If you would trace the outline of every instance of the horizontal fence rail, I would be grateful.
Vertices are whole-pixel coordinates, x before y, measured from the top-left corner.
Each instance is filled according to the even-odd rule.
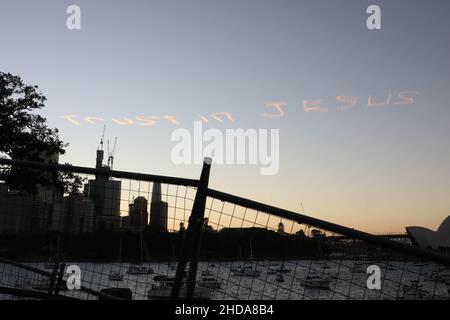
[[[40,169],[46,171],[58,171],[101,176],[146,181],[194,187],[196,187],[199,180],[174,177],[128,172],[111,170],[101,169],[96,169],[69,165],[53,164],[48,164],[44,163],[0,158],[0,165],[6,165],[36,169]]]

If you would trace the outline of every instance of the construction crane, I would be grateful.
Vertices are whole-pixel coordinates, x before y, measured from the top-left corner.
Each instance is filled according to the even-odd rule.
[[[100,142],[100,150],[103,150],[104,140],[105,133],[105,129],[106,125],[104,125],[102,135]]]
[[[117,142],[117,137],[115,137],[114,144],[111,152],[110,153],[109,143],[109,139],[108,142],[108,166],[111,168],[109,169],[113,169],[113,164],[114,158]]]
[[[104,124],[102,135],[100,141],[100,146],[98,150],[97,151],[96,164],[96,168],[103,168],[104,150],[103,151],[104,144],[105,127],[107,127]]]

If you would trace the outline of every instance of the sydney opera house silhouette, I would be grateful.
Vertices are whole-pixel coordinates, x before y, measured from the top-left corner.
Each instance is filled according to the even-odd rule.
[[[414,244],[422,248],[427,249],[442,249],[446,250],[450,248],[450,216],[448,216],[441,224],[436,232],[427,228],[415,226],[406,227],[407,232]]]

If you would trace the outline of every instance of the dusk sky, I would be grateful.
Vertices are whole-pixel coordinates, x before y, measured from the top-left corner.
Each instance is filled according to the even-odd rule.
[[[171,133],[179,127],[191,129],[200,115],[209,118],[204,128],[280,129],[280,167],[277,175],[261,176],[258,165],[212,165],[210,187],[298,212],[303,204],[306,214],[333,222],[375,233],[404,232],[404,226],[418,225],[435,229],[450,213],[450,45],[448,38],[450,27],[450,1],[334,1],[272,0],[100,1],[42,1],[0,0],[0,71],[20,75],[27,84],[36,84],[48,99],[46,107],[42,111],[51,126],[59,129],[63,140],[71,144],[60,161],[90,167],[95,166],[95,153],[105,123],[107,140],[118,136],[115,169],[119,170],[196,178],[200,175],[201,165],[175,165],[171,160]],[[67,8],[71,3],[81,7],[81,30],[66,29]],[[366,9],[372,3],[381,7],[381,30],[368,30]],[[264,117],[262,113],[276,113],[266,102],[281,101],[285,104],[283,117]],[[321,100],[320,104],[327,112],[304,111],[303,102]],[[339,111],[344,104],[337,101],[337,97],[357,96],[354,107]],[[229,112],[235,120],[219,122],[210,118],[214,112]],[[160,117],[153,127],[142,126],[136,117]],[[408,92],[414,99],[408,104],[398,104],[401,92]],[[120,126],[112,120],[130,119],[134,124]],[[390,94],[391,100],[385,105],[368,107],[368,101],[379,103],[387,100]],[[179,125],[163,119],[164,115],[176,116]],[[104,119],[93,124],[85,121],[86,116]],[[77,125],[65,119],[66,115],[76,115]]]

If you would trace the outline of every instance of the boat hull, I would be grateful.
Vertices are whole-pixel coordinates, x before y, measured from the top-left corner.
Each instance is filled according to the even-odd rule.
[[[307,280],[302,280],[301,283],[304,287],[310,288],[323,289],[330,289],[330,285],[331,281],[329,280],[313,280],[315,281]]]
[[[150,300],[171,300],[171,295],[172,287],[164,287],[162,288],[150,289],[147,293],[147,298]],[[193,300],[211,300],[212,290],[209,288],[197,288],[194,292]],[[180,289],[179,297],[186,297],[187,291],[185,286]]]

